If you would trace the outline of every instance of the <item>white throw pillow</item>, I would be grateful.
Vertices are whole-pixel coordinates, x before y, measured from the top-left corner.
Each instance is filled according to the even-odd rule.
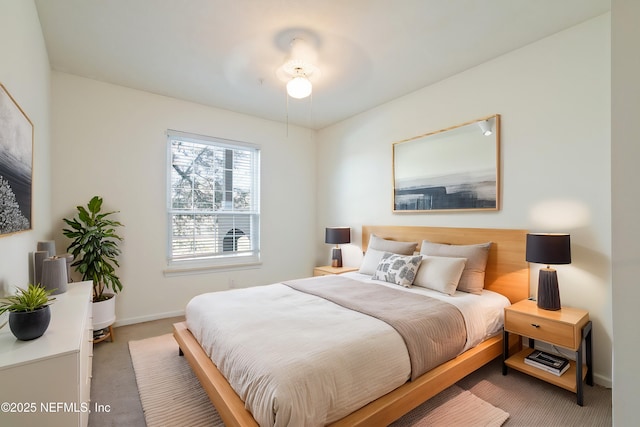
[[[369,248],[365,254],[361,265],[358,273],[364,274],[373,275],[375,272],[385,252],[383,251]]]
[[[436,256],[466,258],[467,261],[458,285],[458,290],[475,294],[481,294],[484,286],[485,273],[491,242],[471,245],[459,245],[435,243],[424,240],[422,243],[420,254],[430,256]]]
[[[423,256],[423,258],[414,280],[413,285],[427,288],[438,291],[445,294],[454,295],[466,263],[466,258],[437,257],[435,256]]]

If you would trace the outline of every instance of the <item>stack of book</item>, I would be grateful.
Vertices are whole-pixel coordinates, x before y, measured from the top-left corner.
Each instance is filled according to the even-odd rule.
[[[567,371],[570,365],[569,360],[561,356],[544,352],[539,350],[535,350],[524,359],[525,364],[544,370],[557,376],[560,376]]]
[[[107,329],[101,329],[99,330],[94,330],[93,333],[93,339],[96,340],[97,340],[104,337],[106,334]]]

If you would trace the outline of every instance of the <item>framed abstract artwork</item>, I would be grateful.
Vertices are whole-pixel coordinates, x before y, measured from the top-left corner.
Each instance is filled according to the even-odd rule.
[[[32,229],[32,182],[33,160],[33,139],[34,135],[33,124],[4,86],[0,83],[0,235],[5,235]]]
[[[393,212],[399,213],[414,212],[489,210],[499,210],[500,116],[496,114],[456,126],[393,143]]]

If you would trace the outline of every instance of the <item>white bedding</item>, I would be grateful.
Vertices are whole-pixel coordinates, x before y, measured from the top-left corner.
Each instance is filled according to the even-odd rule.
[[[320,426],[339,419],[405,383],[410,376],[410,360],[402,338],[392,327],[377,319],[344,308],[323,299],[294,290],[281,284],[199,295],[190,301],[186,309],[186,325],[229,382],[261,426]],[[502,324],[503,307],[509,304],[507,299],[496,293],[484,291],[482,296],[457,292],[453,297],[425,289],[413,287],[405,291],[421,293],[453,303],[463,314],[468,330],[467,349],[499,330]],[[350,272],[348,277],[371,282],[370,276]],[[405,290],[376,280],[379,284]]]

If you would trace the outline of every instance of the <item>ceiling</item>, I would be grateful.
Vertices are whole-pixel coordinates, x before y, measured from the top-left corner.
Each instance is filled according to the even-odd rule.
[[[518,48],[609,11],[611,0],[264,0],[35,0],[52,69],[115,84],[269,119],[319,129],[446,78]],[[286,98],[285,83],[275,73],[289,56],[291,40],[301,38],[313,47],[319,72],[312,75],[313,95],[302,100]]]

